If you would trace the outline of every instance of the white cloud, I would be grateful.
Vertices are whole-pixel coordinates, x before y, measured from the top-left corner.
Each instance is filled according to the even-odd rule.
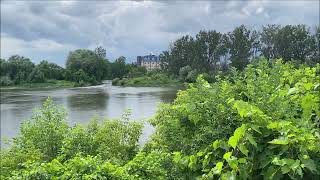
[[[283,24],[295,24],[302,23],[310,25],[318,24],[319,17],[318,2],[314,1],[276,1],[272,0],[252,1],[244,1],[235,0],[231,1],[200,1],[196,2],[186,1],[105,1],[48,1],[42,2],[38,1],[28,2],[21,1],[5,2],[1,1],[2,8],[1,15],[1,44],[7,44],[1,48],[1,56],[9,56],[13,53],[26,54],[36,59],[42,59],[50,56],[62,62],[70,49],[76,48],[92,48],[99,45],[105,46],[109,58],[114,59],[121,55],[127,56],[129,60],[134,60],[135,56],[151,52],[159,53],[163,50],[166,50],[171,42],[182,35],[189,34],[193,35],[202,29],[214,29],[222,32],[226,32],[241,24],[260,26],[266,24],[278,23]]]
[[[39,39],[35,40],[27,41],[13,37],[8,36],[7,34],[1,33],[1,58],[5,58],[6,59],[13,55],[17,54],[20,55],[24,56],[29,57],[37,53],[41,52],[41,54],[46,53],[51,54],[60,53],[64,53],[77,49],[75,46],[68,44],[63,44],[47,39]],[[39,62],[40,60],[50,58],[48,57],[44,57],[41,59],[34,59],[34,62]],[[53,58],[55,57],[51,56],[49,57]],[[59,63],[62,64],[64,63]]]

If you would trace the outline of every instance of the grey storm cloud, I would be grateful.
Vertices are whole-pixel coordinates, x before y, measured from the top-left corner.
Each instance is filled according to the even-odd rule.
[[[63,65],[69,51],[79,48],[88,48],[92,49],[100,45],[106,48],[110,60],[122,55],[128,57],[129,61],[134,60],[135,56],[152,52],[158,54],[162,51],[168,49],[170,43],[181,36],[186,34],[193,35],[203,29],[213,29],[223,32],[231,31],[234,27],[244,24],[254,28],[258,28],[266,24],[306,24],[310,26],[315,26],[319,24],[319,2],[310,0],[302,1],[276,1],[272,0],[250,1],[231,0],[227,1],[183,1],[176,1],[52,1],[1,1],[1,57],[6,58],[14,54],[28,56],[36,62],[45,59]]]

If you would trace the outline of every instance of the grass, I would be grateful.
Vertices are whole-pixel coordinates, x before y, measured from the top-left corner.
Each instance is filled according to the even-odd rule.
[[[1,89],[18,89],[35,88],[51,88],[74,87],[75,85],[75,83],[70,81],[62,80],[47,80],[46,82],[42,83],[24,83],[16,85],[8,86],[1,86]]]

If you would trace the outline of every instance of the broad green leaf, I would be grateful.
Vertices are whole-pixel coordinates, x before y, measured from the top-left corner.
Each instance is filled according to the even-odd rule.
[[[280,168],[277,168],[273,166],[269,166],[269,167],[264,175],[266,179],[274,179],[276,175]]]
[[[316,165],[314,161],[311,159],[303,159],[301,160],[303,164],[301,164],[301,167],[305,168],[304,167],[309,169],[311,172],[316,173],[317,171]]]
[[[228,141],[228,144],[234,148],[235,149],[241,137],[242,138],[244,136],[246,129],[246,125],[244,124],[242,124],[242,126],[236,129],[233,136],[230,137]]]
[[[295,93],[297,90],[295,87],[294,88],[290,88],[288,91],[287,95],[289,95]]]
[[[229,171],[221,175],[221,180],[236,180],[236,173],[232,171]]]
[[[212,146],[214,149],[215,151],[220,145],[220,140],[215,140],[212,145]]]
[[[271,141],[267,142],[271,144],[283,145],[287,145],[289,143],[288,139],[282,138],[278,139],[275,139]]]
[[[250,127],[254,130],[260,134],[262,134],[262,133],[259,129],[260,127],[256,125],[251,125]]]
[[[245,145],[241,144],[239,147],[239,149],[241,152],[247,156],[248,156],[248,152],[249,152],[247,148],[246,149]]]
[[[239,158],[238,162],[243,164],[248,162],[247,161],[245,158],[244,158]]]
[[[291,164],[290,168],[294,171],[296,171],[297,168],[300,167],[300,160],[295,160],[293,164]]]
[[[194,169],[196,164],[197,160],[196,156],[192,155],[189,157],[189,162],[188,166],[189,168]]]
[[[257,148],[257,144],[255,140],[254,141],[254,137],[250,134],[248,134],[250,133],[246,134],[246,136],[250,143]]]
[[[235,170],[238,170],[238,162],[236,157],[232,156],[233,157],[230,157],[227,161],[230,167]]]
[[[282,174],[286,174],[292,170],[288,167],[290,166],[284,165],[286,166],[282,166],[281,169]]]
[[[228,152],[224,154],[223,157],[225,160],[231,159],[230,158],[232,154],[232,152]]]
[[[218,162],[214,168],[212,168],[211,172],[214,174],[220,174],[222,170],[223,164],[222,162]]]

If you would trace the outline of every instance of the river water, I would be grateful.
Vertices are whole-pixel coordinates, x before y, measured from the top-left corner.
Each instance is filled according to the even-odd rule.
[[[101,119],[107,119],[120,118],[123,113],[129,109],[131,112],[130,119],[139,120],[144,120],[152,117],[156,112],[158,106],[160,102],[171,103],[176,97],[177,88],[151,87],[122,87],[112,86],[110,81],[105,81],[104,84],[97,86],[74,88],[44,89],[37,89],[1,90],[1,144],[3,145],[3,139],[10,139],[14,137],[18,134],[21,121],[31,118],[32,110],[36,107],[41,107],[42,102],[48,97],[51,97],[54,102],[63,105],[68,112],[67,123],[72,126],[76,123],[87,124],[93,116],[97,116]],[[146,123],[142,133],[141,143],[145,142],[147,138],[154,130],[152,126]]]

